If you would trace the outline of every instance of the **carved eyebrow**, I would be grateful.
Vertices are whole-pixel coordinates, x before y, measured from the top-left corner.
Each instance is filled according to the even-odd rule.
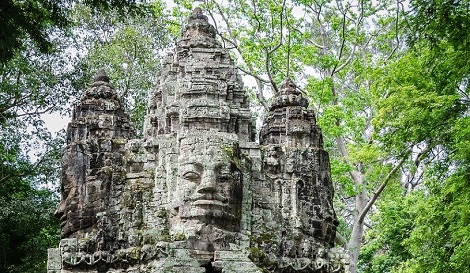
[[[181,165],[183,171],[193,170],[202,171],[203,167],[201,163],[195,162],[186,162]]]

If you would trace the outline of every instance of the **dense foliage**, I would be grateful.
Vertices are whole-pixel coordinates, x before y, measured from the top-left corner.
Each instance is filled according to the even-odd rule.
[[[50,34],[53,28],[64,29],[72,23],[71,18],[67,15],[73,7],[76,1],[66,0],[28,0],[24,1],[12,0],[5,0],[0,3],[0,15],[2,26],[2,30],[0,33],[0,63],[4,63],[14,58],[15,54],[26,49],[31,45],[24,42],[28,40],[32,41],[35,47],[39,49],[42,53],[49,53],[53,51],[55,45]],[[129,12],[134,13],[138,13],[142,12],[142,5],[138,5],[135,0],[84,0],[83,3],[98,12],[100,11],[115,10],[122,14]]]
[[[57,202],[57,198],[51,190],[43,187],[48,182],[57,181],[59,152],[58,148],[62,144],[60,139],[43,138],[47,143],[48,150],[42,151],[39,158],[33,163],[24,152],[24,139],[30,137],[23,125],[15,120],[3,121],[0,133],[0,240],[1,247],[0,252],[0,272],[44,272],[46,266],[45,261],[47,257],[47,249],[57,244],[58,234],[57,221],[53,215]]]
[[[470,270],[468,257],[469,253],[468,240],[470,236],[469,206],[467,201],[469,196],[469,152],[468,148],[470,133],[468,80],[470,73],[468,57],[470,10],[470,1],[411,1],[412,12],[408,15],[412,26],[408,34],[410,45],[407,53],[384,70],[380,87],[387,91],[378,93],[380,111],[375,120],[385,147],[391,151],[414,145],[416,154],[412,163],[405,169],[406,177],[402,179],[406,187],[399,186],[396,190],[400,191],[399,195],[383,198],[379,204],[363,252],[362,267],[364,272],[466,272]]]

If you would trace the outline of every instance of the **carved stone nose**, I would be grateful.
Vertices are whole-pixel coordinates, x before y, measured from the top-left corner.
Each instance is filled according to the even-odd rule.
[[[54,213],[54,216],[59,219],[64,215],[65,211],[65,207],[63,203],[65,202],[61,202]]]
[[[214,193],[217,191],[216,186],[216,176],[214,172],[215,171],[205,171],[200,184],[197,189],[197,192],[202,194],[205,193]]]

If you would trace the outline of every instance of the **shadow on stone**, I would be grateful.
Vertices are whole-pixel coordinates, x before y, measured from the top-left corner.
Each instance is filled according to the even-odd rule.
[[[207,270],[204,272],[209,273],[221,273],[222,271],[221,269],[219,270],[214,269],[211,262],[209,262],[205,264],[200,267],[203,267]]]

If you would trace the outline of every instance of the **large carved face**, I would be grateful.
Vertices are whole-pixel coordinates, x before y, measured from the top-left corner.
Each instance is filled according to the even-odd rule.
[[[93,226],[96,222],[96,204],[103,202],[95,195],[101,191],[102,185],[97,187],[96,182],[86,183],[86,171],[88,164],[88,158],[82,146],[73,144],[65,148],[73,151],[65,151],[63,155],[69,155],[63,158],[62,163],[61,201],[55,215],[60,220],[61,234],[61,238],[67,238],[78,231],[87,229]]]
[[[242,183],[240,170],[238,165],[240,162],[239,157],[238,148],[233,142],[228,145],[218,141],[212,142],[199,142],[192,140],[186,140],[182,139],[180,147],[180,154],[178,160],[178,172],[176,192],[174,195],[174,199],[171,205],[181,222],[191,222],[192,225],[196,224],[210,225],[223,230],[238,231],[240,227],[242,192]]]

